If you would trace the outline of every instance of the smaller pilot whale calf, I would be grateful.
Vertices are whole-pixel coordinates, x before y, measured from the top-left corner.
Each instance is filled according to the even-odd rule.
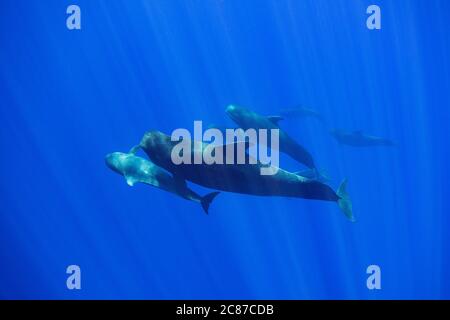
[[[205,212],[208,213],[209,206],[213,200],[220,192],[212,192],[203,197],[200,196],[193,191],[189,189],[185,183],[176,183],[176,180],[167,172],[153,163],[134,154],[139,149],[135,147],[129,153],[115,152],[108,154],[105,158],[106,165],[114,171],[124,176],[128,185],[132,186],[136,183],[139,182],[153,186],[177,195],[185,199],[200,203]]]
[[[347,131],[338,129],[334,129],[329,132],[339,143],[356,147],[379,146],[396,146],[391,140],[375,136],[368,135],[359,130],[355,131]]]

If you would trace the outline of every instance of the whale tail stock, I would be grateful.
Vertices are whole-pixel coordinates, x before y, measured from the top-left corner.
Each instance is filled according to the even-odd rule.
[[[206,214],[208,214],[209,207],[211,203],[214,199],[220,192],[212,192],[206,195],[201,198],[201,205]]]
[[[298,162],[303,164],[310,169],[316,169],[316,167],[313,159],[312,156],[304,147],[292,140],[291,141],[287,143],[285,147],[284,147],[280,145],[280,150],[284,148],[283,152],[285,152],[295,160]]]
[[[338,188],[337,192],[336,193],[341,198],[337,201],[340,208],[348,219],[353,222],[355,222],[355,219],[353,215],[352,208],[352,203],[348,193],[346,189],[347,185],[347,179],[344,179]]]

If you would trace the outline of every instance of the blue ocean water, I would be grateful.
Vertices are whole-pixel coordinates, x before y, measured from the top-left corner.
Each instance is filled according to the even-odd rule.
[[[450,42],[449,1],[327,0],[192,0],[188,1],[136,0],[81,0],[71,1],[3,0],[0,5],[0,297],[6,299],[82,299],[105,298],[122,299],[433,299],[450,298],[449,174],[447,166],[449,143]],[[255,197],[230,193],[219,194],[206,216],[199,205],[145,185],[128,186],[123,179],[105,166],[103,156],[112,151],[128,151],[148,129],[157,129],[169,134],[176,128],[192,128],[195,120],[232,126],[224,111],[231,102],[274,116],[281,109],[303,105],[323,113],[331,127],[362,131],[395,140],[396,148],[357,148],[339,145],[315,119],[284,119],[280,126],[312,153],[319,167],[326,170],[335,188],[346,177],[357,223],[348,222],[334,203],[296,199]],[[73,264],[81,266],[82,290],[66,289],[66,267]],[[66,7],[71,4],[80,5],[82,30],[66,29]],[[381,6],[382,30],[368,30],[366,8],[372,4]],[[374,264],[381,267],[381,290],[368,290],[366,268]],[[302,166],[282,155],[280,166],[296,172]],[[190,184],[195,191],[204,194],[210,190]]]

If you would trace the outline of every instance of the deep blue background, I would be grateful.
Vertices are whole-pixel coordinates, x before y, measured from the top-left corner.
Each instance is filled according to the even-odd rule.
[[[450,298],[449,251],[449,158],[450,54],[449,1],[267,0],[204,0],[178,1],[148,0],[31,1],[1,0],[0,13],[0,298],[282,298],[286,299],[313,298]],[[222,193],[213,204],[208,217],[198,205],[145,185],[129,187],[122,178],[103,165],[106,152],[129,150],[149,128],[168,132],[180,127],[192,128],[193,120],[231,125],[223,110],[232,102],[266,114],[276,114],[280,108],[301,104],[318,110],[326,116],[331,127],[359,130],[396,140],[398,148],[357,149],[338,145],[317,121],[285,119],[282,127],[311,151],[320,167],[327,170],[335,188],[341,179],[347,176],[357,223],[347,221],[335,204],[297,199],[264,198]],[[82,291],[67,291],[65,268],[72,263],[82,266]],[[382,31],[371,31],[366,28],[366,7],[374,2],[382,9]],[[366,287],[366,267],[374,263],[382,268],[382,291],[369,291]],[[82,31],[69,31],[65,25],[67,5],[78,4],[82,11]],[[283,156],[281,166],[290,170],[302,169],[298,164]],[[209,190],[192,186],[202,194]]]

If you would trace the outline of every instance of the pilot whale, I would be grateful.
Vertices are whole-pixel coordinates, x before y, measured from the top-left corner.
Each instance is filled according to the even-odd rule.
[[[394,146],[395,144],[391,140],[379,137],[368,135],[359,130],[355,131],[347,131],[338,129],[334,129],[329,132],[340,144],[344,144],[357,147],[376,146]]]
[[[322,124],[326,124],[325,117],[324,119],[323,115],[316,111],[312,109],[304,107],[298,106],[299,107],[280,110],[280,113],[282,117],[294,119],[297,118],[304,118],[309,117],[318,119]]]
[[[297,161],[314,170],[315,165],[311,154],[303,147],[297,143],[291,138],[284,131],[279,128],[278,123],[282,118],[278,116],[265,117],[248,109],[234,105],[230,105],[226,108],[226,112],[231,119],[243,129],[246,130],[252,128],[256,130],[261,129],[279,129],[279,150],[288,155]]]
[[[185,184],[185,179],[208,188],[237,193],[264,196],[278,196],[320,200],[336,202],[347,217],[353,222],[352,205],[346,189],[347,181],[343,181],[336,192],[329,186],[316,180],[306,178],[276,167],[275,175],[261,175],[261,169],[263,165],[259,162],[239,164],[235,162],[228,164],[187,164],[183,163],[175,164],[172,160],[172,150],[178,142],[172,141],[170,136],[158,131],[149,131],[142,138],[140,146],[154,163],[172,173],[179,184]],[[204,148],[210,148],[210,145],[199,142],[191,142],[191,153],[203,152]]]
[[[176,184],[174,178],[164,170],[153,163],[134,154],[139,149],[135,146],[129,153],[115,152],[106,155],[105,159],[106,165],[114,171],[124,176],[128,185],[132,186],[136,183],[139,182],[153,186],[177,195],[185,199],[200,203],[204,211],[208,213],[209,207],[214,198],[220,193],[218,192],[212,192],[203,197],[200,196],[186,186],[186,184]]]

